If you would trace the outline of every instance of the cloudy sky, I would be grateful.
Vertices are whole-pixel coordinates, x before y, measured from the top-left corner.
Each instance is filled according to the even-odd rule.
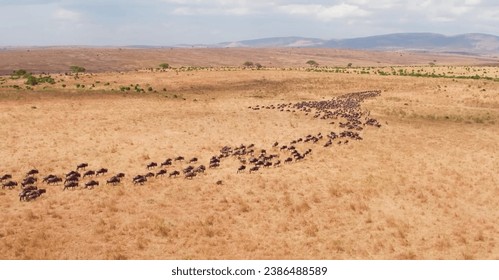
[[[0,0],[0,46],[45,45],[165,45],[225,42],[269,37],[300,36],[327,39],[346,38],[402,32],[432,32],[450,35],[465,33],[486,33],[499,35],[499,2],[495,0],[464,0],[448,1],[426,0],[412,1],[390,0],[346,0],[340,1],[308,0],[214,0],[210,1],[196,0]]]

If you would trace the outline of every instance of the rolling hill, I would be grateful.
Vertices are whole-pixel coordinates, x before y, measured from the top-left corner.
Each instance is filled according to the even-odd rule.
[[[316,38],[296,37],[278,37],[219,43],[211,47],[300,47],[356,49],[363,50],[399,50],[422,51],[441,52],[483,54],[499,53],[499,37],[494,35],[473,33],[450,36],[432,33],[398,33],[365,37],[345,39],[339,39],[325,40]]]

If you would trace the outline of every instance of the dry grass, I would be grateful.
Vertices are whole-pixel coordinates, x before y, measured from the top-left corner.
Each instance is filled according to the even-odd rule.
[[[12,173],[18,181],[27,170],[36,167],[43,174],[53,173],[61,175],[75,168],[77,163],[88,162],[91,168],[108,167],[111,173],[126,172],[125,184],[114,186],[101,186],[91,190],[62,191],[62,186],[47,186],[47,193],[34,202],[19,203],[16,191],[0,190],[0,258],[6,259],[499,259],[498,237],[499,162],[498,157],[499,83],[480,81],[268,70],[264,71],[239,71],[205,71],[154,73],[105,73],[81,76],[78,81],[62,76],[56,78],[66,80],[43,90],[41,85],[33,92],[1,90],[0,119],[3,138],[0,143],[1,173]],[[323,121],[299,114],[266,110],[254,111],[246,108],[251,105],[316,100],[367,89],[382,89],[382,96],[363,104],[384,125],[380,128],[366,128],[363,132],[364,140],[326,149],[319,145],[301,144],[300,148],[313,148],[312,156],[305,161],[254,173],[235,174],[239,163],[234,159],[227,159],[220,168],[193,179],[155,179],[141,187],[130,183],[133,175],[146,172],[145,165],[151,161],[160,161],[173,156],[198,157],[204,165],[224,145],[254,144],[270,151],[273,141],[284,143],[309,134],[325,133],[338,128]],[[156,89],[168,88],[166,92],[139,94],[110,91],[118,85],[134,84],[149,85]],[[93,84],[110,82],[109,88],[75,90],[74,83]],[[60,88],[61,83],[67,83],[67,89]],[[178,169],[188,164],[176,164]]]

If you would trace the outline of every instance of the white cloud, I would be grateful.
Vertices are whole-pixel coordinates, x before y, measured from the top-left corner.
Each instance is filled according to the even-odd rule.
[[[250,9],[244,7],[236,8],[220,8],[200,7],[178,7],[173,10],[171,14],[178,15],[182,15],[186,16],[195,15],[221,15],[219,14],[228,15],[246,15],[251,13]]]
[[[465,5],[471,5],[469,6],[479,5],[481,2],[481,0],[465,0]]]
[[[358,6],[347,4],[342,3],[342,4],[332,6],[328,6],[309,4],[300,4],[280,6],[280,10],[283,12],[291,15],[295,15],[314,16],[323,21],[328,21],[336,19],[356,17],[362,17],[366,16],[371,13],[369,12],[358,7]]]
[[[53,14],[53,17],[56,19],[64,21],[78,21],[82,18],[81,17],[80,13],[72,11],[67,9],[61,8],[57,8]]]

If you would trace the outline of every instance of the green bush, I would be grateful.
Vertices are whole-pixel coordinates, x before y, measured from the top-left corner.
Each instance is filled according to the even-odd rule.
[[[79,73],[84,72],[87,70],[83,67],[79,66],[71,66],[70,69],[73,73]]]
[[[162,69],[166,69],[170,68],[169,64],[167,63],[162,63],[158,66]]]
[[[28,86],[29,85],[33,86],[38,84],[39,83],[37,78],[33,76],[32,77],[31,75],[27,77],[27,81],[25,82]]]

